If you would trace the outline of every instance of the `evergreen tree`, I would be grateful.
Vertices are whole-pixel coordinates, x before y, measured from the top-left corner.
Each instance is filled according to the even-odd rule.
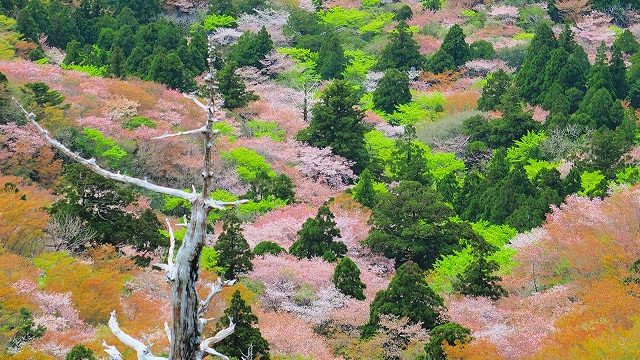
[[[29,8],[21,10],[18,14],[16,24],[16,28],[25,38],[34,42],[38,42],[41,31],[39,25],[34,18]]]
[[[590,99],[594,93],[604,87],[611,94],[614,90],[611,74],[609,67],[607,64],[606,50],[606,46],[603,41],[599,47],[596,54],[596,59],[594,64],[591,68],[588,78],[587,88],[588,88],[585,98]]]
[[[609,70],[614,89],[614,94],[617,99],[626,99],[629,88],[627,77],[626,65],[619,49],[614,48],[612,54],[611,63],[610,61]]]
[[[528,47],[524,61],[516,76],[516,80],[521,96],[526,100],[535,103],[537,103],[543,91],[544,81],[544,72],[546,64],[550,57],[551,52],[557,47],[557,42],[551,29],[546,23],[542,23],[536,30],[535,35]]]
[[[180,58],[174,51],[167,54],[161,53],[156,54],[149,67],[148,74],[149,79],[165,84],[171,88],[186,91],[194,87],[194,82]]]
[[[273,48],[273,42],[264,25],[259,32],[255,34],[246,31],[231,48],[227,57],[227,61],[235,63],[238,67],[253,66],[262,69],[263,65],[261,62],[265,57]]]
[[[232,16],[234,17],[238,15],[237,10],[231,0],[209,0],[209,4],[208,13],[210,14],[221,15]]]
[[[486,111],[494,110],[499,106],[502,96],[506,93],[509,88],[511,83],[511,79],[509,75],[501,69],[487,77],[487,81],[482,91],[482,95],[478,101],[477,105],[479,110]]]
[[[362,290],[367,287],[360,279],[360,271],[356,263],[348,257],[343,257],[335,268],[333,276],[333,282],[338,290],[345,295],[350,296],[358,300],[364,300],[365,296]]]
[[[307,219],[298,232],[298,240],[292,244],[289,252],[299,258],[304,258],[321,257],[327,261],[332,261],[343,256],[347,251],[346,245],[340,241],[333,240],[340,237],[340,231],[335,222],[333,213],[330,210],[326,202],[319,209],[317,215],[313,218]]]
[[[496,54],[495,50],[490,42],[483,40],[478,40],[469,45],[469,60],[474,59],[494,59]]]
[[[459,325],[458,323],[448,322],[434,327],[429,333],[429,341],[425,346],[425,355],[421,356],[419,360],[447,360],[447,358],[442,347],[445,342],[450,346],[463,345],[467,343],[472,339],[470,330]]]
[[[640,51],[640,45],[633,34],[629,29],[625,29],[623,33],[618,36],[614,42],[613,47],[614,50],[618,50],[623,53],[629,55],[633,55]]]
[[[223,219],[223,230],[213,248],[219,253],[218,266],[224,269],[224,277],[229,280],[236,279],[238,275],[245,273],[252,270],[253,266],[251,262],[254,256],[250,249],[249,245],[242,233],[241,223],[237,216],[232,212],[228,212]]]
[[[488,141],[491,146],[496,147],[506,147],[510,146],[512,142],[519,139],[530,131],[534,131],[539,127],[539,123],[534,121],[531,113],[524,111],[521,99],[516,88],[512,87],[505,94],[502,98],[499,108],[503,114],[501,119],[490,123],[491,130],[491,134]]]
[[[440,49],[450,55],[453,59],[456,66],[460,66],[470,59],[470,52],[469,45],[466,43],[464,34],[462,28],[456,24],[450,28],[444,39]]]
[[[413,14],[411,7],[405,4],[404,4],[395,12],[393,20],[398,21],[404,21],[408,20],[412,18]]]
[[[402,181],[402,180],[411,181],[415,181],[427,186],[431,185],[432,179],[427,167],[427,163],[424,149],[419,146],[416,141],[416,136],[415,127],[408,125],[405,127],[403,136],[397,142],[396,147],[392,154],[390,165],[391,171],[394,175],[395,180]]]
[[[478,254],[472,263],[467,266],[465,270],[454,283],[454,290],[464,295],[471,296],[480,296],[487,297],[494,300],[507,296],[507,291],[499,284],[501,278],[493,274],[499,269],[499,265],[493,260],[488,260]]]
[[[244,107],[250,102],[260,98],[254,93],[250,91],[246,91],[246,87],[241,78],[235,72],[237,65],[228,61],[216,74],[216,80],[218,85],[218,89],[224,101],[224,107],[231,110]]]
[[[364,205],[370,208],[374,206],[376,202],[376,194],[374,188],[374,180],[370,170],[367,167],[360,175],[357,184],[353,187],[352,192],[354,198],[363,205]]]
[[[344,52],[337,35],[331,34],[322,45],[319,50],[316,68],[319,75],[324,79],[340,78],[346,66],[347,62]]]
[[[386,71],[373,93],[373,101],[375,108],[383,111],[389,114],[393,113],[398,105],[409,103],[412,99],[409,86],[410,84],[408,76],[406,73],[393,68]]]
[[[436,51],[432,57],[428,59],[426,66],[427,70],[436,74],[439,74],[448,71],[456,71],[457,67],[454,60],[452,56],[446,52],[440,49]]]
[[[75,345],[67,354],[65,358],[65,360],[95,360],[95,357],[93,352],[91,349],[87,348],[83,345]]]
[[[359,95],[354,91],[353,87],[349,82],[342,80],[334,80],[322,93],[320,102],[314,105],[312,109],[312,119],[308,128],[301,131],[297,136],[298,140],[319,148],[331,147],[332,152],[355,162],[353,169],[357,174],[367,166],[368,156],[364,141],[364,134],[367,129],[363,121],[364,117],[363,112],[355,107],[359,104]]]
[[[377,69],[384,70],[391,68],[395,68],[401,70],[407,70],[411,68],[419,69],[423,67],[424,60],[419,51],[419,47],[417,43],[413,38],[408,26],[404,21],[401,21],[390,35],[390,41],[383,50],[376,66]]]
[[[109,73],[114,76],[118,78],[123,78],[125,74],[126,69],[125,68],[125,61],[126,61],[123,50],[117,46],[116,48],[112,50],[109,63]]]
[[[427,283],[423,272],[417,264],[409,261],[398,268],[387,289],[378,292],[370,306],[370,318],[368,323],[363,330],[363,337],[369,337],[373,335],[377,329],[380,318],[382,314],[392,315],[398,317],[406,317],[413,323],[419,324],[426,329],[431,329],[437,324],[440,309],[443,305],[443,300],[431,289]]]
[[[231,334],[215,345],[216,350],[230,357],[238,359],[243,358],[242,354],[247,352],[248,347],[252,346],[254,358],[261,360],[270,360],[269,343],[264,339],[257,325],[259,319],[252,312],[251,308],[242,297],[238,289],[233,294],[229,306],[224,312],[224,316],[218,321],[216,332],[221,330],[229,326],[229,319],[231,318],[235,324],[235,328],[232,334]]]

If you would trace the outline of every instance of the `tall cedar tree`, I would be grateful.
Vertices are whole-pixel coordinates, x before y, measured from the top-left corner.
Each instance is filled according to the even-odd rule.
[[[623,53],[629,55],[633,55],[639,51],[640,51],[640,45],[633,34],[629,29],[625,29],[623,33],[616,38],[613,45],[613,50],[619,50]]]
[[[263,338],[257,324],[258,320],[257,316],[253,314],[251,308],[242,297],[238,289],[233,294],[230,302],[230,306],[224,311],[224,316],[218,321],[216,331],[224,329],[229,326],[229,318],[233,319],[235,326],[233,333],[215,345],[217,351],[224,354],[232,358],[243,359],[243,353],[247,352],[248,347],[252,345],[254,358],[261,360],[270,360],[269,343]]]
[[[265,57],[273,48],[273,42],[270,35],[264,26],[256,33],[245,32],[231,48],[227,57],[227,61],[235,63],[238,67],[251,66],[261,68],[264,66],[261,62]]]
[[[463,295],[478,297],[487,297],[494,300],[507,296],[507,292],[499,283],[502,279],[498,276],[493,274],[499,269],[499,265],[493,260],[488,260],[479,254],[467,267],[463,273],[453,282],[453,289]]]
[[[208,14],[223,15],[236,17],[238,15],[235,6],[231,0],[208,0],[209,4],[208,10]]]
[[[357,184],[353,187],[352,192],[354,199],[361,203],[361,204],[370,208],[374,206],[376,201],[376,194],[374,188],[374,180],[370,170],[367,167],[360,175]]]
[[[450,346],[460,345],[464,345],[472,339],[470,329],[465,328],[456,323],[448,322],[433,328],[429,333],[429,341],[425,346],[425,354],[418,359],[421,360],[448,360],[443,350],[444,343]]]
[[[626,99],[629,89],[629,84],[627,78],[627,72],[626,65],[623,58],[621,51],[618,49],[614,48],[612,52],[612,57],[610,62],[609,69],[614,89],[614,94],[617,99]]]
[[[119,78],[123,78],[125,74],[126,68],[125,70],[125,65],[126,59],[123,51],[120,47],[116,47],[116,48],[112,50],[110,58],[109,67],[109,73],[113,76]]]
[[[373,95],[373,102],[375,108],[389,114],[395,112],[397,106],[411,102],[412,99],[409,86],[410,86],[409,78],[406,72],[391,68],[387,71],[378,83]]]
[[[228,212],[223,219],[223,230],[217,242],[215,243],[214,248],[219,255],[218,261],[217,265],[224,269],[224,278],[229,280],[236,279],[237,276],[252,270],[253,266],[251,262],[254,256],[250,249],[249,245],[243,234],[240,221],[234,212]]]
[[[442,73],[448,71],[456,71],[457,67],[454,60],[452,56],[444,51],[439,50],[427,61],[427,70],[437,74]]]
[[[432,329],[437,323],[440,309],[443,305],[443,300],[431,289],[427,283],[423,272],[418,265],[412,262],[407,262],[398,268],[387,289],[378,292],[370,306],[370,318],[368,324],[364,327],[362,335],[366,338],[372,336],[378,327],[380,316],[384,314],[391,315],[401,318],[406,317],[413,323],[419,324],[426,329]]]
[[[367,129],[363,121],[364,113],[356,107],[359,103],[359,95],[355,92],[351,83],[343,80],[336,80],[327,86],[321,97],[321,101],[312,107],[312,117],[309,127],[298,133],[297,139],[310,145],[321,148],[330,147],[333,153],[344,157],[355,162],[353,169],[357,174],[365,168],[368,160],[368,154],[365,147],[364,134]]]
[[[491,134],[489,137],[489,144],[493,147],[509,147],[514,141],[519,139],[530,131],[533,131],[539,128],[540,124],[533,120],[532,114],[524,110],[523,104],[516,88],[512,87],[505,94],[502,98],[499,108],[503,114],[501,119],[490,122]]]
[[[427,162],[424,149],[417,144],[416,137],[416,129],[411,125],[406,125],[403,136],[397,140],[395,149],[390,160],[390,167],[391,171],[394,175],[394,179],[398,181],[415,181],[427,186],[431,185],[432,178],[427,168]]]
[[[230,110],[246,106],[250,102],[260,98],[254,93],[250,91],[246,91],[246,87],[241,78],[235,72],[238,64],[227,62],[216,74],[218,89],[224,101],[224,107]]]
[[[319,51],[316,69],[319,75],[324,79],[340,78],[347,64],[347,60],[344,54],[344,51],[336,34],[331,34],[322,44]]]
[[[461,240],[467,240],[477,243],[485,241],[476,236],[468,223],[452,221],[454,213],[450,206],[444,202],[440,194],[431,188],[414,181],[402,181],[387,194],[380,195],[370,220],[372,227],[371,231],[365,242],[374,252],[396,260],[397,265],[409,260],[416,263],[425,269],[429,269],[438,257],[449,254],[459,249]]]
[[[441,46],[440,50],[450,55],[453,59],[456,66],[460,66],[464,64],[470,57],[470,52],[469,45],[466,43],[464,34],[462,29],[458,24],[452,26],[446,35]]]
[[[384,70],[391,68],[395,68],[401,70],[408,70],[412,68],[419,69],[423,67],[424,63],[424,59],[419,52],[419,47],[417,43],[413,38],[408,26],[403,20],[396,26],[394,33],[393,31],[390,36],[390,41],[383,50],[376,66],[377,69]]]
[[[343,257],[335,268],[333,276],[333,282],[338,290],[345,295],[353,297],[358,300],[364,300],[365,296],[363,290],[367,286],[360,280],[360,270],[354,261],[347,257]]]
[[[535,35],[528,47],[524,61],[516,76],[516,82],[519,88],[520,94],[525,100],[534,103],[538,103],[539,99],[542,94],[544,82],[544,70],[553,50],[558,47],[557,42],[552,30],[546,23],[542,23],[536,30]]]
[[[299,258],[304,258],[321,257],[327,261],[333,261],[343,256],[347,251],[346,245],[342,242],[333,239],[341,237],[340,230],[337,228],[333,213],[330,210],[326,202],[319,209],[317,215],[313,218],[307,219],[298,232],[298,240],[292,244],[289,252]]]
[[[500,103],[502,97],[508,90],[511,84],[511,77],[501,69],[496,72],[492,73],[487,79],[485,86],[483,87],[482,94],[477,104],[479,110],[486,111],[495,110]]]

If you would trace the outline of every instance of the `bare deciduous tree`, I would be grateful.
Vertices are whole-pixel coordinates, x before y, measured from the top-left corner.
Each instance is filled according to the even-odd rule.
[[[45,247],[54,251],[67,251],[70,253],[75,253],[96,237],[96,232],[92,229],[88,227],[86,223],[77,217],[66,215],[53,217],[49,221],[46,228],[46,243]]]
[[[590,0],[556,0],[556,6],[558,10],[561,14],[563,18],[567,19],[571,19],[572,21],[577,23],[581,18],[582,14],[586,13],[591,10]]]
[[[221,291],[223,286],[231,283],[220,280],[212,285],[210,293],[205,299],[200,300],[195,287],[199,277],[199,260],[207,232],[207,215],[213,209],[221,209],[241,203],[239,202],[222,202],[210,198],[215,174],[212,158],[215,132],[212,128],[213,124],[223,117],[220,107],[220,101],[216,97],[215,70],[213,66],[215,50],[213,39],[209,39],[209,72],[205,78],[209,96],[206,106],[193,95],[187,96],[206,112],[207,118],[206,124],[202,128],[157,137],[158,140],[175,136],[194,135],[202,135],[204,142],[204,161],[201,190],[197,192],[194,185],[191,192],[157,185],[145,180],[107,170],[97,165],[95,159],[86,159],[68,149],[65,145],[52,138],[46,130],[37,123],[35,114],[28,112],[20,106],[28,122],[32,123],[43,138],[54,147],[72,160],[81,164],[97,174],[109,179],[140,187],[151,191],[184,199],[191,203],[190,221],[183,224],[187,229],[182,243],[174,258],[173,249],[175,242],[172,227],[168,224],[171,245],[167,263],[157,266],[165,270],[172,289],[172,325],[165,324],[166,332],[170,341],[169,358],[153,356],[149,347],[142,342],[130,336],[120,329],[115,312],[112,313],[108,324],[110,329],[123,344],[135,350],[139,360],[199,360],[208,354],[224,359],[229,358],[210,347],[233,332],[235,325],[232,318],[228,327],[220,331],[213,337],[203,338],[203,329],[208,320],[203,318],[205,312],[212,299]],[[103,343],[105,350],[112,360],[123,359],[116,347]]]

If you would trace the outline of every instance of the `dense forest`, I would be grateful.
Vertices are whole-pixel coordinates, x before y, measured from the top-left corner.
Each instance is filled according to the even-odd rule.
[[[640,359],[640,4],[638,0],[162,0],[0,0],[0,359],[64,360],[336,359]]]

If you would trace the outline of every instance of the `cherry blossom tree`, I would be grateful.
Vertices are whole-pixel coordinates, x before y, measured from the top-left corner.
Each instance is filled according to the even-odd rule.
[[[300,145],[298,158],[301,163],[297,166],[303,175],[312,179],[326,184],[333,188],[339,188],[344,186],[351,181],[356,179],[356,176],[351,169],[352,162],[340,156],[332,154],[331,148],[325,148],[321,149],[309,146]]]
[[[52,137],[36,120],[36,116],[21,107],[27,121],[35,127],[42,138],[63,154],[101,176],[161,194],[181,198],[191,203],[190,221],[185,220],[186,233],[176,255],[174,256],[175,241],[171,224],[167,221],[171,244],[166,264],[156,264],[157,267],[165,271],[167,280],[171,283],[172,293],[172,325],[165,324],[166,336],[171,341],[168,358],[154,356],[149,347],[139,340],[129,335],[120,328],[115,311],[112,312],[108,324],[111,331],[123,344],[135,350],[139,360],[158,360],[162,359],[199,360],[206,355],[218,356],[223,359],[229,359],[211,347],[234,331],[235,325],[231,318],[228,327],[221,330],[213,336],[206,338],[202,336],[207,320],[202,317],[210,304],[216,296],[228,282],[224,282],[220,279],[210,286],[210,294],[201,299],[195,289],[199,276],[199,258],[207,236],[207,215],[213,209],[221,209],[241,203],[240,201],[224,202],[210,199],[214,178],[213,149],[215,133],[212,128],[214,123],[223,117],[216,91],[214,61],[215,47],[214,42],[209,40],[209,72],[205,79],[209,95],[205,105],[193,95],[187,95],[206,113],[207,119],[205,124],[197,129],[162,135],[154,138],[158,140],[179,136],[202,135],[204,144],[204,155],[201,191],[199,193],[193,185],[191,192],[157,185],[148,181],[110,171],[97,165],[96,160],[83,158]],[[122,355],[115,346],[103,343],[105,350],[112,360],[122,359]]]

